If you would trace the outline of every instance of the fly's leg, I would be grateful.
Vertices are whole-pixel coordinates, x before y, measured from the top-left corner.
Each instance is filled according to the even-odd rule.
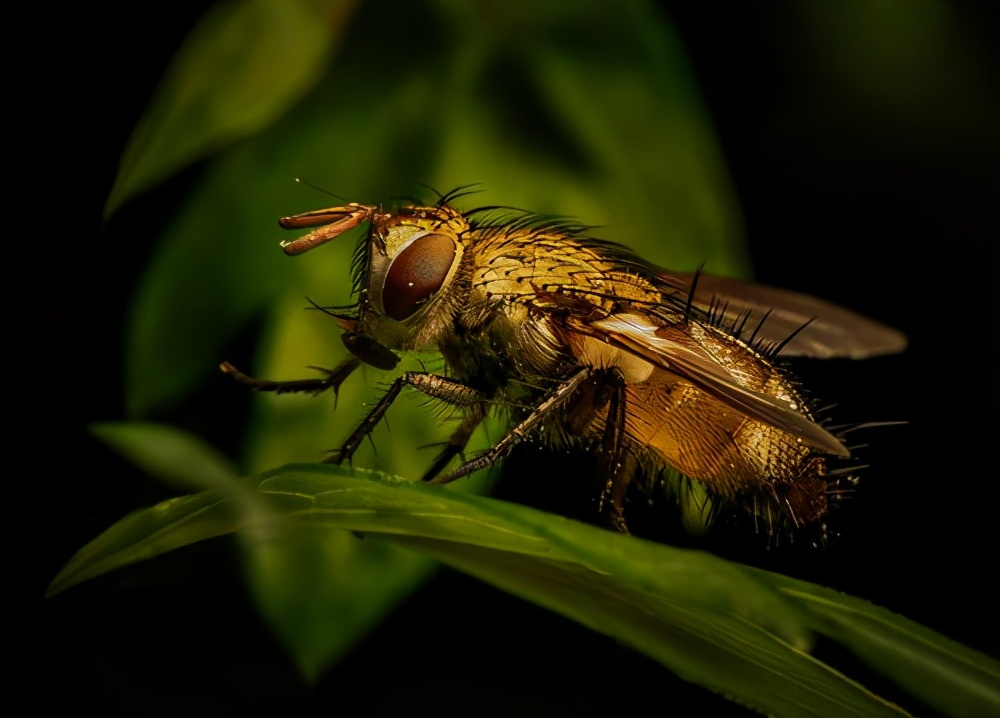
[[[592,375],[593,368],[585,367],[554,389],[538,407],[526,418],[507,433],[498,443],[475,458],[465,463],[450,473],[432,479],[430,483],[445,484],[489,466],[502,457],[516,445],[527,438],[552,412],[569,399],[582,383]]]
[[[488,404],[473,405],[471,409],[463,418],[460,424],[422,478],[423,481],[432,481],[455,456],[462,455],[464,461],[464,450],[472,434],[484,419],[488,410]]]
[[[308,367],[326,375],[324,378],[286,381],[273,381],[256,379],[241,372],[228,362],[224,362],[220,365],[220,369],[240,383],[259,391],[273,392],[277,394],[296,393],[308,393],[316,395],[330,389],[334,390],[335,399],[341,385],[353,371],[357,369],[361,363],[356,357],[350,357],[334,369],[330,370],[318,367]]]
[[[620,370],[616,368],[607,371],[601,391],[607,397],[600,404],[607,403],[608,408],[601,448],[601,463],[602,473],[607,476],[606,483],[600,499],[600,509],[603,511],[607,505],[613,527],[624,533],[629,533],[623,514],[623,502],[626,491],[632,479],[632,473],[627,465],[625,447],[626,405],[626,381]]]
[[[374,408],[338,450],[332,450],[324,462],[339,464],[350,460],[366,436],[372,432],[401,391],[404,386],[411,386],[426,395],[443,401],[454,406],[466,407],[485,404],[486,397],[480,392],[466,385],[448,378],[426,372],[407,372],[396,379]],[[473,425],[467,434],[472,434]],[[464,441],[459,449],[464,446]]]

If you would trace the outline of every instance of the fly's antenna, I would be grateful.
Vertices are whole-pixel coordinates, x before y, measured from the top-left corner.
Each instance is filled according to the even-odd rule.
[[[347,203],[348,201],[343,197],[321,187],[307,180],[297,177],[293,180],[297,183],[302,184],[316,191],[329,196],[341,202]]]

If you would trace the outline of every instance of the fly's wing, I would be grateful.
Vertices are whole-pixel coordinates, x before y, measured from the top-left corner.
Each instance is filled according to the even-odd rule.
[[[601,339],[608,344],[645,360],[682,378],[745,416],[779,428],[823,452],[849,458],[850,453],[836,437],[782,400],[743,386],[707,352],[693,341],[686,340],[682,329],[654,324],[649,318],[635,314],[617,314],[592,321],[569,319],[570,329]]]
[[[704,274],[677,274],[658,269],[657,276],[683,296],[695,286],[692,304],[703,311],[724,317],[718,325],[735,330],[738,326],[747,334],[756,330],[755,340],[768,345],[781,346],[781,356],[798,356],[823,359],[840,358],[860,359],[904,351],[908,340],[901,332],[847,309],[811,296],[787,290]]]

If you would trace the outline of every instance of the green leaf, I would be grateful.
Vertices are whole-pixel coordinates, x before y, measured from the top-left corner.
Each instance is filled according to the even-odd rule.
[[[1000,716],[1000,663],[946,638],[920,625],[861,599],[818,586],[775,574],[757,572],[761,579],[797,604],[811,629],[848,647],[876,671],[885,675],[944,714],[960,716]]]
[[[867,660],[889,665],[889,655],[902,664],[887,674],[916,695],[947,710],[996,705],[995,662],[866,602],[776,575],[735,565],[701,552],[676,549],[601,530],[520,506],[437,487],[322,465],[298,465],[265,473],[247,481],[264,499],[268,511],[248,516],[210,492],[173,500],[129,516],[84,548],[52,583],[52,593],[109,570],[239,527],[246,545],[267,548],[262,560],[282,567],[272,578],[305,571],[314,580],[347,567],[325,564],[324,541],[342,541],[386,550],[379,537],[442,561],[628,643],[686,678],[759,710],[784,715],[895,715],[903,712],[809,655],[810,628],[838,641]],[[313,542],[313,559],[291,567],[284,565],[280,541],[284,531],[291,531],[295,541]],[[920,670],[919,685],[904,675],[913,667]],[[277,586],[275,602],[279,604],[288,587]],[[365,533],[366,540],[354,538],[348,531]],[[302,582],[294,590],[309,590]]]
[[[119,172],[105,208],[105,216],[110,216],[123,202],[151,188],[189,164],[266,127],[306,93],[325,72],[331,51],[355,4],[354,0],[325,0],[318,2],[275,3],[270,0],[232,0],[212,5],[176,54],[151,104],[137,126],[125,150]]]
[[[46,595],[51,596],[79,583],[123,567],[196,542],[234,532],[239,524],[231,506],[225,505],[218,494],[205,492],[171,499],[150,508],[137,511],[126,516],[79,551],[51,582]]]

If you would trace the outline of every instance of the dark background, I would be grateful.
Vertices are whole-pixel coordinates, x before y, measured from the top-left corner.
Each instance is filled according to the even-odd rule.
[[[688,704],[730,710],[729,703],[675,679],[650,661],[607,639],[452,571],[444,571],[400,609],[345,663],[310,690],[257,617],[244,594],[234,546],[222,540],[194,546],[44,601],[44,587],[76,549],[127,512],[169,495],[87,436],[87,423],[122,418],[121,347],[124,312],[151,246],[140,232],[199,169],[194,168],[103,225],[101,212],[125,142],[173,52],[205,7],[203,3],[3,3],[7,260],[8,386],[14,388],[2,506],[4,688],[0,691],[7,715],[31,715],[54,709],[102,709],[108,715],[382,715],[405,710],[443,715],[478,714],[603,715]],[[995,3],[954,3],[978,82],[992,90],[983,104],[968,103],[964,94],[930,96],[926,106],[954,120],[914,140],[909,125],[867,116],[864,102],[837,105],[843,94],[807,49],[793,52],[796,30],[788,4],[664,2],[688,49],[743,207],[755,272],[763,282],[805,291],[852,307],[906,331],[912,346],[902,357],[804,364],[798,370],[844,421],[904,420],[908,425],[864,432],[866,471],[857,496],[832,518],[838,538],[826,550],[774,547],[727,525],[700,544],[727,556],[858,594],[994,656],[1000,652],[997,515],[1000,499],[997,462],[998,272],[997,12]],[[205,426],[225,424],[234,396],[222,386],[207,389],[196,410]],[[511,478],[500,486],[501,496],[551,507],[559,492],[535,494]],[[819,645],[820,655],[867,681],[869,677],[834,647]],[[539,460],[521,453],[511,458],[518,475]]]

